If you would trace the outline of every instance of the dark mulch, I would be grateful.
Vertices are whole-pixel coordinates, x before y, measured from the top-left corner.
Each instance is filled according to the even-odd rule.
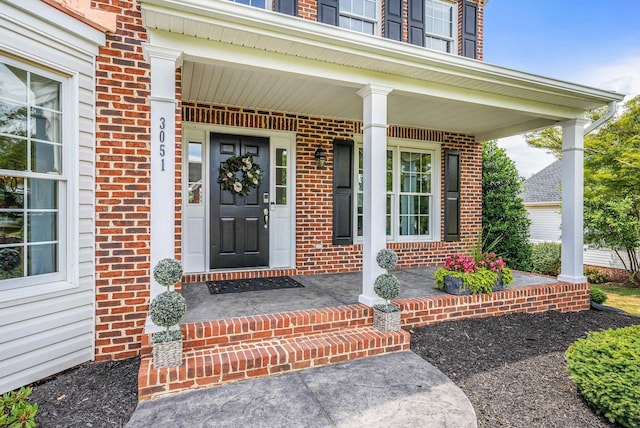
[[[566,371],[564,352],[569,345],[589,331],[640,324],[640,318],[605,312],[588,311],[579,313],[545,313],[533,315],[519,314],[493,318],[450,322],[414,329],[411,346],[414,351],[435,365],[464,390],[474,406],[480,427],[607,427],[611,425],[597,417],[582,401]],[[37,419],[38,427],[123,427],[136,407],[139,358],[127,360],[82,365],[35,384],[31,401],[39,404]]]
[[[303,288],[304,286],[292,278],[287,276],[281,276],[279,277],[251,278],[246,279],[232,280],[209,281],[206,283],[210,294],[215,294],[238,293],[252,291],[257,291],[272,290],[290,288]]]
[[[470,399],[476,412],[479,427],[608,427],[612,425],[598,417],[590,410],[581,398],[566,369],[564,353],[570,344],[581,337],[586,337],[586,332],[612,328],[618,328],[640,323],[640,318],[613,313],[592,311],[566,313],[550,312],[539,314],[516,314],[500,317],[449,322],[414,329],[411,340],[411,349],[438,368],[455,382]]]
[[[36,419],[37,426],[42,428],[95,427],[123,427],[130,418],[137,404],[137,377],[140,364],[139,357],[125,360],[84,364],[58,374],[33,385],[33,392],[29,401],[38,404]]]

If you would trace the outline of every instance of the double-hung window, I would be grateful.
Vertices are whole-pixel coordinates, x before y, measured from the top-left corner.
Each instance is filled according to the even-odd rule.
[[[457,7],[455,3],[436,0],[425,0],[425,47],[436,50],[449,53],[455,53],[456,49],[457,21]]]
[[[65,150],[63,138],[66,118],[63,108],[64,79],[47,71],[0,57],[0,289],[60,280],[64,279],[66,260],[64,249],[66,240],[66,215],[67,181],[63,170],[69,166],[64,164],[63,157]]]
[[[386,166],[386,232],[388,241],[426,241],[439,239],[439,190],[440,150],[439,145],[431,143],[397,142],[390,140],[387,145]],[[356,229],[358,238],[363,236],[363,154],[362,147],[358,147],[358,157],[356,207]]]
[[[379,0],[339,0],[339,26],[345,28],[373,35],[376,31],[378,20]]]
[[[271,10],[272,0],[230,0],[237,3],[238,3],[247,5],[263,9],[267,8]]]

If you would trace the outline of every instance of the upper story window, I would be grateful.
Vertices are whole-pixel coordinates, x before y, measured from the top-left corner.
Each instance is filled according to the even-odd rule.
[[[375,34],[376,28],[378,21],[378,10],[379,8],[377,0],[339,0],[339,26],[345,28],[369,34]]]
[[[64,279],[65,262],[67,181],[64,173],[68,168],[68,164],[63,163],[63,154],[70,149],[64,145],[63,137],[67,115],[63,115],[62,106],[63,81],[50,72],[15,62],[10,63],[0,58],[0,284],[11,289],[14,285],[33,285],[47,281]]]
[[[255,7],[264,9],[266,8],[271,9],[271,5],[272,1],[270,0],[230,0],[238,3],[243,4]]]
[[[425,47],[436,50],[449,53],[455,53],[456,48],[457,20],[457,9],[456,4],[448,2],[435,0],[425,0]]]

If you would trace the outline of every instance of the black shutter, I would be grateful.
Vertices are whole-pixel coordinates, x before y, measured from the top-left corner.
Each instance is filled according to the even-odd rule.
[[[338,0],[318,0],[318,21],[327,24],[337,26],[338,24]]]
[[[444,241],[460,241],[460,152],[452,150],[445,150],[445,172],[444,195]]]
[[[477,59],[477,34],[478,30],[477,26],[478,4],[465,0],[463,0],[462,7],[462,56]]]
[[[293,16],[297,16],[298,8],[298,0],[275,0],[275,11]]]
[[[424,0],[408,0],[408,23],[409,43],[420,46],[425,46],[425,17]]]
[[[385,0],[385,12],[384,33],[386,38],[402,41],[402,0]]]
[[[353,186],[353,141],[334,140],[333,145],[333,245],[344,245],[353,243],[353,195],[354,191]]]

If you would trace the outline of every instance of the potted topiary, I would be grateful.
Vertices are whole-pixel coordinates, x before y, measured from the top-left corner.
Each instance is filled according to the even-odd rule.
[[[374,283],[374,290],[378,296],[386,301],[386,303],[374,305],[374,327],[380,331],[385,332],[398,331],[400,328],[400,311],[398,307],[389,302],[398,297],[400,289],[398,279],[387,271],[394,268],[397,262],[397,255],[393,250],[383,249],[378,252],[376,257],[376,261],[381,268],[385,269],[385,273],[378,276]]]
[[[154,368],[163,368],[177,366],[182,364],[182,334],[180,329],[171,329],[183,319],[186,312],[186,302],[183,296],[174,290],[170,290],[171,286],[175,284],[182,279],[183,269],[178,261],[167,258],[160,261],[153,270],[154,279],[160,284],[167,287],[167,290],[154,298],[150,306],[150,317],[154,324],[165,328],[166,330],[154,333],[152,336]]]

